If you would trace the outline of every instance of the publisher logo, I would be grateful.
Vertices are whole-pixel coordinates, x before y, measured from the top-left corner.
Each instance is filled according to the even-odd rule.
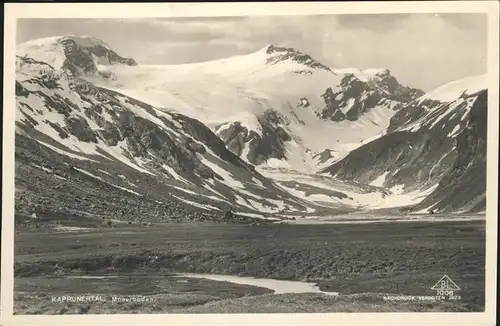
[[[436,291],[436,295],[403,295],[383,296],[384,301],[451,301],[455,301],[462,300],[461,296],[455,293],[461,289],[448,275],[444,275],[441,279],[430,288],[435,291]]]
[[[460,290],[460,288],[448,275],[444,275],[435,285],[430,288],[433,290],[435,290],[437,295],[442,296],[455,297],[455,292]]]

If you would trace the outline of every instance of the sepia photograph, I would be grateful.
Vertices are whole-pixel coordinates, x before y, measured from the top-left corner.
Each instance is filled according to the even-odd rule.
[[[334,12],[246,14],[198,15],[158,16],[93,17],[90,5],[86,16],[18,17],[5,33],[11,35],[13,47],[5,51],[5,62],[9,62],[10,105],[4,104],[4,125],[11,124],[11,176],[4,171],[13,193],[2,204],[12,206],[1,223],[10,223],[2,238],[2,313],[8,310],[11,317],[41,315],[135,315],[266,314],[387,313],[487,313],[487,301],[496,296],[494,279],[487,283],[487,274],[495,275],[496,257],[487,268],[487,238],[496,244],[496,223],[497,181],[498,153],[498,120],[498,81],[492,73],[491,59],[491,18],[487,10],[470,12]],[[7,290],[5,270],[13,275]],[[7,267],[5,253],[13,256]]]

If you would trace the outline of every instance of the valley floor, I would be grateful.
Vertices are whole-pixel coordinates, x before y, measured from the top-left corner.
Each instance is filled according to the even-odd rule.
[[[485,291],[485,222],[476,220],[466,221],[455,221],[371,223],[367,224],[282,225],[278,224],[256,226],[206,223],[179,223],[145,226],[118,225],[113,228],[102,228],[17,231],[15,241],[15,314],[190,313],[311,312],[437,311],[484,311]],[[290,280],[316,283],[323,292],[339,292],[338,296],[321,293],[288,293],[278,294],[265,287],[174,275],[176,273],[200,273]],[[414,297],[437,295],[431,288],[446,273],[461,289],[454,293],[456,300],[432,300]],[[99,295],[106,298],[106,302],[59,302],[57,298],[81,295]],[[87,278],[75,277],[81,275],[107,275],[116,277],[100,278]],[[113,301],[112,297],[132,299],[128,302]],[[413,296],[414,300],[402,299],[401,295]]]

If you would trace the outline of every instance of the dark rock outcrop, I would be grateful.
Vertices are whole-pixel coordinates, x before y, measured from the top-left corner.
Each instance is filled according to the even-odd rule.
[[[323,120],[341,121],[345,120],[356,121],[365,113],[378,106],[383,106],[389,109],[397,110],[418,97],[425,94],[420,90],[400,85],[396,78],[391,75],[389,69],[377,74],[366,81],[361,80],[355,75],[351,73],[345,74],[338,86],[333,89],[329,88],[322,94],[322,98],[326,106],[316,114]]]
[[[105,78],[112,78],[111,74],[104,71],[99,71],[95,61],[97,60],[105,65],[122,64],[133,66],[138,64],[131,58],[126,58],[122,57],[109,48],[97,42],[87,42],[90,44],[83,45],[79,45],[77,41],[70,37],[66,37],[59,40],[59,43],[62,45],[66,59],[64,60],[63,68],[71,72],[75,76],[95,75],[98,74]]]
[[[284,128],[286,121],[274,110],[268,109],[261,116],[257,117],[261,130],[260,134],[253,130],[249,130],[238,121],[234,122],[229,125],[219,126],[218,131],[218,135],[225,143],[230,150],[238,156],[242,155],[244,149],[248,145],[248,155],[244,159],[253,164],[258,165],[270,158],[283,159],[286,153],[285,144],[292,139],[288,132]]]

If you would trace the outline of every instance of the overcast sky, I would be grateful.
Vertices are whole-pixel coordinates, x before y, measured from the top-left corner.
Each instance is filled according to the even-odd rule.
[[[482,14],[383,14],[364,15],[353,14],[347,15],[299,16],[270,16],[156,19],[23,19],[18,22],[17,43],[37,38],[60,35],[84,35],[96,37],[107,43],[120,55],[133,58],[140,63],[155,64],[171,64],[203,61],[254,52],[268,44],[288,46],[309,54],[320,62],[333,67],[388,68],[400,82],[429,91],[449,81],[486,72],[487,16]]]

